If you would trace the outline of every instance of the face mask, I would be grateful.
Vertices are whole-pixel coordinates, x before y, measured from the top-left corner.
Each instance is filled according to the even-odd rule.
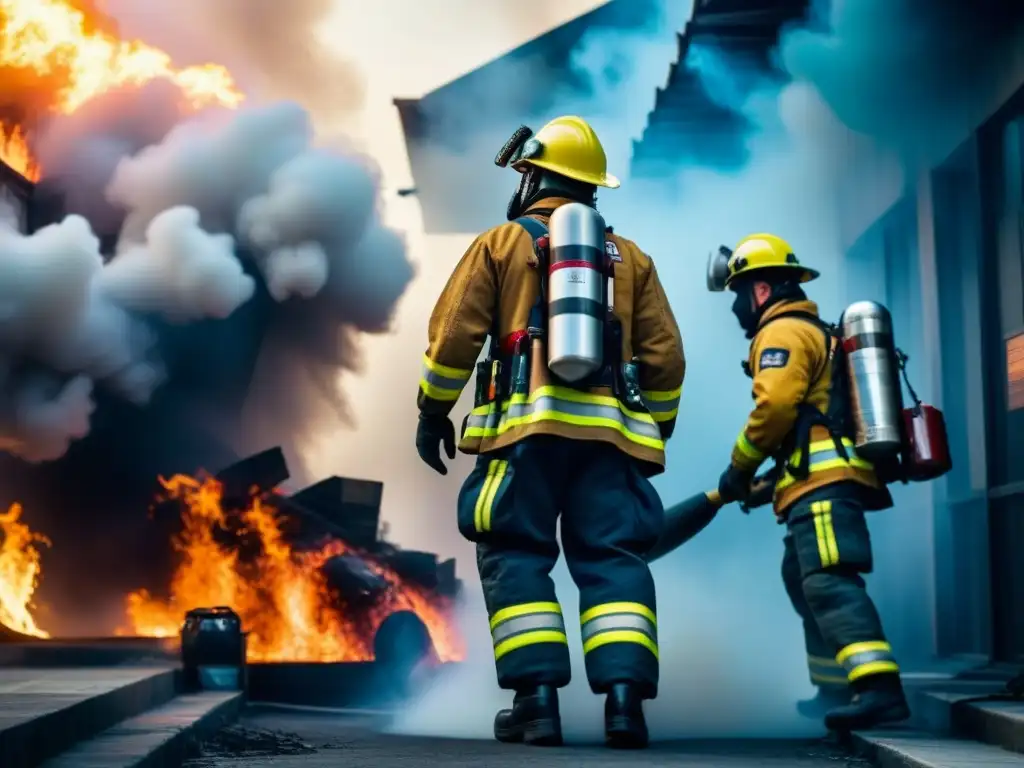
[[[749,340],[753,337],[757,330],[760,313],[754,306],[752,291],[750,286],[740,286],[736,293],[736,297],[732,305],[732,311]]]

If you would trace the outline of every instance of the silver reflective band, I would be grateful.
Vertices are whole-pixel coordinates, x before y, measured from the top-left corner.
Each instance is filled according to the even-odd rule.
[[[570,416],[598,418],[621,423],[630,433],[653,440],[661,441],[660,428],[652,421],[642,421],[625,415],[618,407],[583,403],[572,402],[551,396],[537,397],[533,402],[511,403],[502,415],[495,411],[486,415],[478,414],[471,415],[467,423],[467,435],[474,435],[470,430],[477,430],[485,432],[500,431],[499,422],[526,421],[531,416],[554,412],[562,413]]]
[[[731,256],[731,251],[724,246],[720,246],[719,249],[709,254],[707,269],[707,287],[710,292],[723,292],[726,287],[726,282],[729,273],[728,268],[728,263]]]
[[[523,633],[538,630],[552,630],[564,632],[565,628],[563,617],[559,614],[551,612],[527,615],[506,620],[499,624],[491,631],[493,643],[496,645],[509,638]]]
[[[656,629],[647,618],[634,614],[623,614],[606,615],[595,618],[585,623],[581,629],[582,640],[585,642],[594,636],[603,632],[619,630],[633,630],[641,632],[655,641],[657,640],[657,633]]]

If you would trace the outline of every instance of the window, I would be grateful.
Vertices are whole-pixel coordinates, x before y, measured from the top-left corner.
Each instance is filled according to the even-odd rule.
[[[1024,348],[1024,244],[1021,237],[1024,224],[1024,116],[1003,125],[989,149],[987,166],[990,204],[988,242],[996,262],[990,280],[991,311],[989,348],[993,406],[991,415],[992,437],[991,483],[996,488],[1024,482]]]

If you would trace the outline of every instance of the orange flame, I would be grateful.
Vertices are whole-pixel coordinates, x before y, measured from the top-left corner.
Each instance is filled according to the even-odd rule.
[[[41,556],[36,544],[49,546],[50,542],[43,536],[33,532],[21,519],[22,506],[14,503],[6,513],[0,514],[0,533],[2,537],[0,544],[0,624],[22,634],[46,639],[50,635],[38,627],[31,613],[32,600],[41,571]]]
[[[178,85],[194,108],[212,105],[237,107],[244,99],[227,70],[220,65],[208,64],[176,69],[167,53],[137,40],[121,40],[112,32],[113,23],[80,0],[0,0],[0,72],[16,70],[31,77],[41,91],[59,83],[51,95],[49,109],[67,114],[98,95],[121,86],[142,84],[163,77]],[[0,142],[0,159],[31,180],[38,180],[41,171],[33,159],[23,130],[16,127],[6,131]],[[5,105],[16,108],[23,105]]]
[[[383,620],[394,611],[412,610],[426,626],[441,662],[461,659],[465,653],[444,601],[405,581],[387,567],[362,558],[389,585],[385,594],[365,616],[340,608],[339,596],[333,595],[320,568],[329,558],[351,551],[336,539],[316,552],[296,553],[283,538],[278,515],[271,504],[256,496],[241,516],[246,532],[258,538],[261,552],[252,563],[243,562],[236,549],[218,541],[216,533],[226,531],[229,521],[222,504],[222,487],[212,478],[197,479],[180,475],[161,482],[170,497],[183,503],[183,530],[173,543],[182,560],[171,581],[169,601],[162,601],[141,590],[127,597],[127,613],[133,635],[171,638],[178,633],[186,611],[196,607],[231,606],[240,616],[248,634],[248,654],[251,661],[309,661],[324,662],[373,660],[373,636]]]

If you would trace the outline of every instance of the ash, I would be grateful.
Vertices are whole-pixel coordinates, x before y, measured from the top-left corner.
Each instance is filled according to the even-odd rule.
[[[314,746],[304,741],[297,734],[281,731],[233,725],[221,730],[210,740],[200,745],[198,756],[184,763],[183,768],[209,768],[225,759],[247,759],[267,757],[314,754],[320,749],[335,746],[328,744]]]

